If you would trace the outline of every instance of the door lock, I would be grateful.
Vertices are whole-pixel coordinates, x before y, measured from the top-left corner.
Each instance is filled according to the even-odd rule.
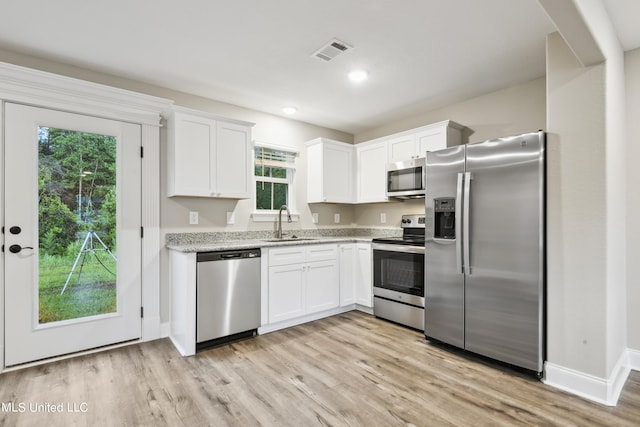
[[[16,235],[21,233],[21,227],[17,226],[11,226],[9,230],[11,234],[12,234]]]
[[[21,252],[22,249],[35,249],[32,247],[23,247],[19,245],[15,244],[9,247],[9,251],[12,253],[17,253]]]

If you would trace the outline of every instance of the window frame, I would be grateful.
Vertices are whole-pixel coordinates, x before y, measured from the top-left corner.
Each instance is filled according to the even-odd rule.
[[[252,203],[253,205],[252,218],[254,222],[276,221],[279,209],[257,209],[257,199],[256,186],[258,182],[281,183],[286,183],[288,187],[287,192],[288,207],[293,221],[298,223],[300,215],[297,210],[296,197],[296,182],[295,178],[296,174],[295,161],[299,157],[299,152],[293,148],[258,142],[254,142],[254,149],[252,159],[252,179],[253,183],[252,188]],[[286,170],[286,178],[265,177],[256,175],[255,168],[260,165],[256,165],[256,152],[260,149],[266,149],[276,151],[281,151],[289,153],[293,159],[293,163],[288,163],[282,162],[282,165],[274,165],[271,167],[280,167]]]

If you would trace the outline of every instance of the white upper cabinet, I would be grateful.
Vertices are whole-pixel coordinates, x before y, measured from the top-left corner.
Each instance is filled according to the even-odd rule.
[[[444,121],[417,129],[415,135],[416,145],[418,152],[416,153],[417,157],[425,157],[427,151],[436,151],[440,149],[462,144],[462,133],[464,126],[452,121]]]
[[[216,135],[215,154],[212,162],[213,168],[213,175],[212,196],[239,199],[251,198],[252,157],[251,130],[250,125],[221,121],[216,121]]]
[[[324,138],[318,138],[306,143],[307,149],[307,203],[353,203],[354,199],[354,175],[353,168],[354,146],[349,144]]]
[[[391,136],[388,141],[388,148],[389,162],[394,162],[407,160],[421,157],[425,157],[427,151],[435,151],[444,148],[461,144],[463,126],[452,121],[444,121],[414,129]]]
[[[386,168],[388,161],[388,150],[386,141],[382,141],[371,144],[367,143],[356,145],[356,156],[357,162],[356,173],[357,191],[356,199],[358,203],[364,203],[383,202],[388,201],[386,194]]]
[[[168,196],[182,196],[213,197],[239,199],[251,197],[251,128],[254,124],[212,116],[206,113],[174,106],[167,120],[168,160]]]
[[[404,135],[393,137],[388,140],[388,162],[395,162],[415,158],[418,152],[416,145],[416,138],[414,133],[410,133]]]

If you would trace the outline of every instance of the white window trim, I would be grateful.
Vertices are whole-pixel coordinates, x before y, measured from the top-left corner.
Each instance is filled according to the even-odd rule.
[[[291,177],[286,179],[267,177],[259,181],[270,182],[287,182],[289,185],[289,192],[288,196],[289,202],[288,207],[291,215],[292,222],[300,222],[300,214],[297,210],[296,201],[296,184],[295,179],[296,169],[294,164],[290,167],[286,167]],[[253,222],[273,222],[277,220],[279,210],[261,210],[255,209],[256,197],[256,192],[255,188],[258,181],[254,171],[252,174],[253,183],[252,190],[252,200],[254,208],[251,214]],[[254,141],[253,164],[255,168],[255,148],[266,148],[279,151],[286,151],[294,154],[296,158],[299,156],[299,151],[294,148],[266,143],[258,141]]]

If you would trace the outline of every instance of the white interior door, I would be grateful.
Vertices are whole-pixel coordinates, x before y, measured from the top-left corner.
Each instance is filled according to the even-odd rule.
[[[141,334],[141,161],[140,157],[141,129],[139,125],[16,104],[6,103],[5,109],[5,365],[10,366],[139,338]]]

